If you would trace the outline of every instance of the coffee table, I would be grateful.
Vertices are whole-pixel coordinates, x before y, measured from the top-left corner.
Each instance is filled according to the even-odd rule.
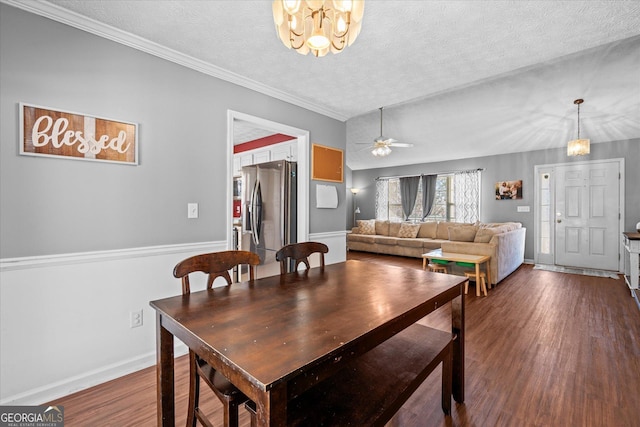
[[[423,269],[424,271],[429,260],[434,259],[457,262],[475,263],[476,285],[476,295],[480,297],[480,286],[478,285],[480,278],[480,264],[485,264],[486,274],[488,285],[490,287],[491,281],[489,262],[491,257],[488,255],[475,255],[447,252],[443,252],[442,249],[436,249],[422,255],[423,261]]]

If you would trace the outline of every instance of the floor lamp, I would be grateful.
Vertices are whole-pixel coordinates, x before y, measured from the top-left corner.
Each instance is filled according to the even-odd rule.
[[[357,194],[360,190],[357,188],[351,188],[350,191],[352,192],[353,196],[353,227],[356,227],[356,215],[360,213],[360,209],[357,205]]]

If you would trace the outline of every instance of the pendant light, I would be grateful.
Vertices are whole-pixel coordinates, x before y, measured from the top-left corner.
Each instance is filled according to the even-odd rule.
[[[578,156],[585,155],[590,153],[590,139],[580,139],[580,105],[585,101],[582,99],[578,99],[574,101],[574,104],[578,106],[577,135],[577,139],[568,142],[567,149],[567,156]]]

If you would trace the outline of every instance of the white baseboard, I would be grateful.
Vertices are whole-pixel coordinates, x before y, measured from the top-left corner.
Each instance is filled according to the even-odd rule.
[[[118,378],[155,365],[156,363],[156,353],[152,352],[107,366],[102,369],[90,371],[77,376],[41,387],[27,391],[18,395],[10,396],[6,399],[0,402],[0,405],[38,405],[49,402],[53,402],[57,399]],[[176,358],[188,353],[187,346],[180,342],[177,342],[174,352]]]

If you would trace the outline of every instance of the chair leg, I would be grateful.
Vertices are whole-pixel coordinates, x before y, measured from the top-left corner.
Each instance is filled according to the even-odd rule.
[[[186,425],[189,427],[196,427],[197,420],[195,415],[199,404],[199,388],[200,382],[196,367],[196,358],[195,353],[191,352],[189,354],[190,375],[189,384],[188,412]]]
[[[238,403],[235,401],[223,401],[224,413],[224,427],[238,427],[239,418],[238,407]]]

